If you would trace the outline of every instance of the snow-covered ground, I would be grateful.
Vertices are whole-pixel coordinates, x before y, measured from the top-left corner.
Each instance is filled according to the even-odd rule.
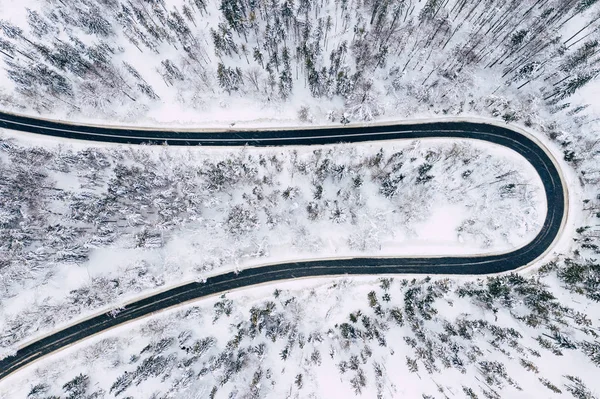
[[[143,293],[228,271],[288,260],[357,256],[455,255],[506,252],[528,243],[538,233],[546,213],[545,198],[539,177],[525,159],[508,149],[475,140],[402,140],[379,143],[272,149],[241,148],[237,149],[175,148],[111,146],[90,147],[86,144],[45,143],[44,148],[27,144],[27,139],[8,132],[2,149],[2,167],[8,183],[3,188],[6,208],[3,252],[7,264],[2,270],[0,317],[7,332],[0,341],[5,349],[102,308],[117,306]]]
[[[448,279],[414,280],[365,278],[306,280],[248,289],[171,310],[143,321],[116,328],[40,361],[9,378],[0,388],[0,399],[59,397],[79,389],[81,394],[110,398],[264,398],[340,398],[345,397],[414,398],[473,397],[504,398],[563,397],[571,393],[578,398],[591,398],[600,393],[595,362],[600,365],[600,346],[597,342],[600,312],[596,303],[567,293],[555,278],[521,278],[513,275],[490,280],[464,279],[460,282]],[[556,300],[547,295],[551,292],[566,294]]]
[[[598,265],[600,202],[598,85],[599,3],[592,1],[322,1],[274,2],[76,0],[72,1],[0,0],[0,107],[9,110],[59,119],[105,123],[207,127],[306,126],[447,116],[491,117],[526,128],[552,144],[569,169],[573,231],[542,265],[523,272],[527,280],[511,275],[469,283],[469,279],[394,281],[386,291],[384,283],[363,278],[295,282],[248,290],[165,313],[112,331],[23,370],[0,385],[1,399],[63,397],[206,398],[217,387],[216,397],[351,397],[360,389],[363,397],[483,398],[598,397],[600,269]],[[279,260],[291,254],[306,257],[495,251],[519,246],[535,234],[545,210],[537,179],[527,164],[500,150],[471,143],[461,145],[477,167],[447,160],[453,142],[395,143],[403,152],[400,173],[406,175],[389,199],[383,195],[396,173],[381,166],[396,150],[385,146],[383,160],[368,167],[359,186],[354,188],[358,162],[376,160],[380,145],[338,146],[314,155],[311,149],[298,149],[299,165],[286,151],[268,150],[263,163],[257,151],[100,148],[85,150],[89,145],[4,132],[4,138],[19,137],[15,146],[2,147],[0,195],[0,338],[3,354],[12,351],[16,343],[142,293],[228,269]],[[495,184],[496,171],[518,171]],[[240,175],[232,172],[241,161],[252,167]],[[209,176],[226,183],[207,187]],[[349,167],[337,177],[342,159]],[[433,180],[413,184],[419,175]],[[328,156],[333,163],[319,171]],[[132,384],[117,396],[118,388]]]
[[[203,127],[295,125],[299,123],[339,124],[343,114],[354,122],[419,116],[476,114],[534,123],[554,113],[542,100],[555,90],[566,98],[578,89],[596,62],[595,43],[597,4],[552,0],[539,7],[526,1],[514,5],[501,1],[470,6],[460,0],[382,3],[356,1],[288,2],[240,2],[229,15],[221,0],[177,0],[148,2],[111,1],[99,4],[83,0],[69,2],[32,0],[18,1],[0,0],[2,58],[5,67],[0,69],[0,104],[6,109],[59,119],[106,123]],[[578,96],[562,102],[557,112],[580,114],[590,96]],[[285,67],[284,48],[288,51],[289,67]],[[219,73],[219,63],[229,72]],[[594,90],[582,85],[588,93]]]

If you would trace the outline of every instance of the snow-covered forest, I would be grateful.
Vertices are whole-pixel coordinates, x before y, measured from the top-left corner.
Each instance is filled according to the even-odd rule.
[[[595,0],[481,0],[261,0],[143,0],[5,1],[0,2],[0,56],[4,65],[0,102],[4,108],[76,119],[117,120],[133,123],[154,120],[182,123],[189,121],[223,125],[223,121],[279,119],[343,123],[373,120],[379,116],[406,116],[425,113],[457,114],[461,113],[495,114],[505,120],[533,124],[539,107],[545,112],[578,115],[585,111],[585,104],[569,104],[570,97],[596,77],[599,71],[598,10]]]
[[[568,171],[572,236],[545,262],[524,272],[481,279],[412,277],[325,279],[253,288],[177,309],[109,332],[22,370],[0,386],[0,399],[165,398],[282,398],[370,397],[463,398],[600,397],[600,264],[600,186],[599,132],[600,128],[600,2],[593,0],[39,0],[0,0],[0,109],[47,117],[102,123],[207,127],[341,124],[441,116],[480,116],[527,128],[550,145]],[[42,142],[29,135],[2,132],[0,152],[0,357],[14,351],[18,344],[99,309],[107,309],[153,289],[274,260],[345,255],[439,254],[506,250],[524,244],[535,235],[545,214],[542,191],[530,165],[510,152],[472,141],[429,141],[257,150],[248,148],[233,150],[96,146]]]
[[[189,305],[131,326],[108,332],[84,344],[55,355],[20,373],[8,384],[0,385],[0,399],[81,398],[340,398],[550,398],[569,397],[592,399],[599,394],[597,377],[600,364],[599,324],[597,308],[598,292],[582,295],[580,290],[594,289],[593,272],[598,279],[598,265],[587,276],[581,272],[586,264],[572,260],[566,265],[548,264],[531,276],[510,275],[460,282],[451,279],[355,278],[255,288]]]
[[[395,141],[384,149],[375,144],[324,146],[314,148],[226,150],[107,146],[97,147],[59,145],[25,146],[22,139],[0,140],[0,172],[4,179],[0,191],[2,201],[0,255],[3,261],[0,284],[0,322],[3,327],[0,346],[6,351],[25,340],[105,306],[118,306],[133,296],[160,287],[203,278],[213,274],[276,261],[352,255],[359,256],[471,253],[507,251],[528,243],[541,228],[546,206],[540,180],[526,160],[509,150],[474,141],[454,140]]]

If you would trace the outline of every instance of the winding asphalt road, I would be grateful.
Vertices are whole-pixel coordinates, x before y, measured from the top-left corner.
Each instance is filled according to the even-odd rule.
[[[0,360],[0,381],[15,371],[40,358],[83,339],[128,321],[198,298],[256,284],[312,276],[323,276],[353,274],[488,274],[510,271],[533,262],[541,256],[552,246],[566,218],[566,192],[557,166],[545,150],[528,137],[509,128],[481,123],[459,122],[443,122],[381,126],[258,131],[230,131],[200,132],[113,128],[66,124],[4,113],[0,113],[0,128],[74,139],[139,144],[234,146],[244,145],[261,146],[306,145],[398,139],[440,138],[461,139],[476,139],[501,145],[516,151],[531,163],[541,178],[547,199],[547,214],[540,232],[530,243],[512,252],[485,256],[396,258],[355,258],[289,262],[244,270],[238,273],[228,273],[208,278],[204,283],[196,282],[180,286],[129,304],[114,317],[108,312],[69,327],[23,347],[13,356]]]

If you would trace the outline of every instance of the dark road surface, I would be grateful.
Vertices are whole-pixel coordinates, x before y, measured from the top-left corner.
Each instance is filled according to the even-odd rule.
[[[202,132],[186,132],[108,128],[65,124],[0,113],[0,128],[75,139],[122,143],[143,144],[234,146],[244,145],[259,146],[307,145],[402,139],[439,138],[477,139],[501,145],[516,151],[531,163],[541,178],[547,199],[547,214],[540,232],[530,243],[510,253],[483,256],[414,258],[355,258],[291,262],[243,270],[237,274],[232,272],[208,278],[204,283],[191,283],[151,296],[128,305],[114,317],[106,313],[74,325],[23,347],[13,356],[0,360],[0,380],[35,360],[96,333],[120,324],[190,300],[247,286],[302,277],[353,274],[488,274],[510,271],[533,262],[550,247],[560,231],[565,216],[565,194],[560,174],[555,164],[545,151],[529,138],[509,128],[481,123],[449,122],[380,126],[293,130]]]

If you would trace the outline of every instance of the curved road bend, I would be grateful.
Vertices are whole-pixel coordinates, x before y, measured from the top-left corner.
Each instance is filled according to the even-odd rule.
[[[74,139],[135,144],[203,145],[218,146],[250,145],[255,146],[308,145],[400,139],[441,138],[476,139],[502,145],[516,151],[531,163],[541,178],[545,190],[548,210],[541,230],[534,240],[513,252],[485,256],[413,258],[354,258],[291,262],[243,270],[237,274],[232,272],[208,278],[204,283],[195,282],[174,288],[129,304],[114,317],[107,312],[69,327],[23,347],[13,356],[0,360],[0,380],[37,359],[111,327],[190,300],[239,288],[267,282],[286,280],[302,277],[353,274],[486,274],[510,271],[533,262],[551,246],[557,236],[566,217],[565,198],[561,176],[555,164],[545,151],[529,138],[509,128],[481,123],[449,122],[380,126],[258,131],[223,131],[213,132],[167,131],[127,128],[114,128],[67,124],[8,114],[0,112],[0,128]]]

